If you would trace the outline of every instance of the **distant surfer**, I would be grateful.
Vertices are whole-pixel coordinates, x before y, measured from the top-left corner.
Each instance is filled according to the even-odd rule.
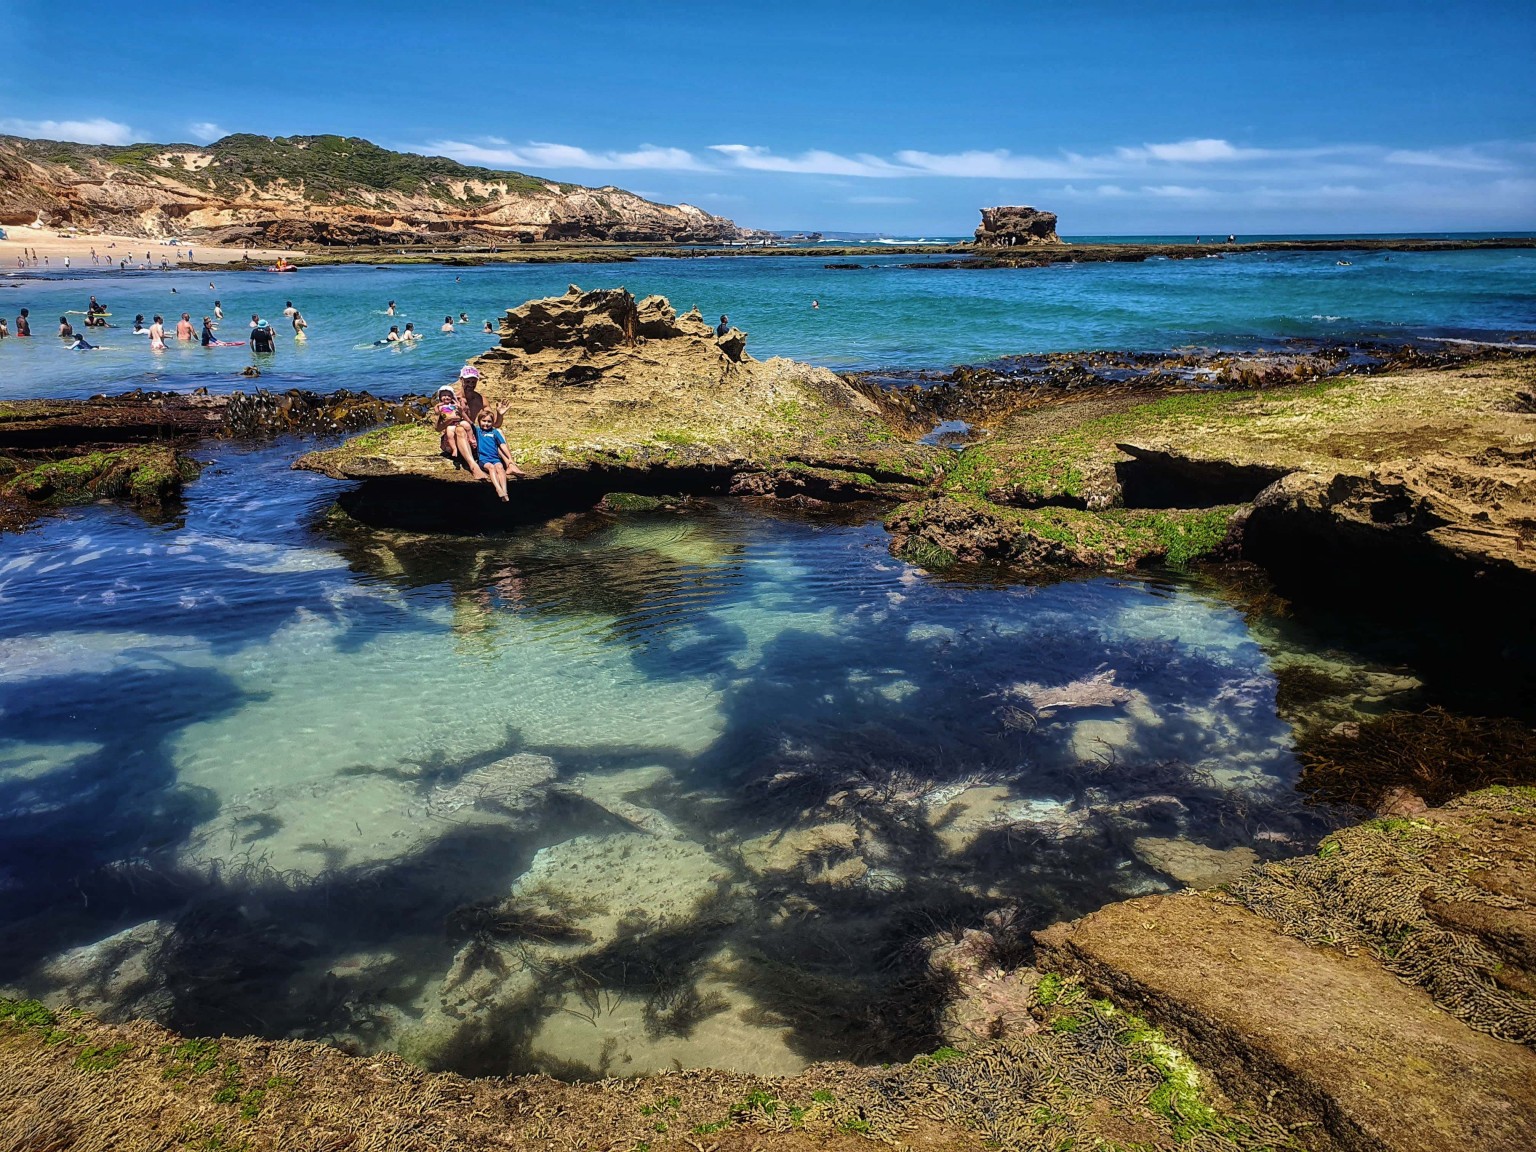
[[[206,347],[212,346],[217,343],[212,322],[210,317],[206,316],[202,318],[201,346]]]

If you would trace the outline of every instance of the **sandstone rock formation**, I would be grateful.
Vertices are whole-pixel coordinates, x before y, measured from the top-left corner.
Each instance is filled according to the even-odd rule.
[[[720,337],[696,310],[679,316],[662,296],[637,300],[623,288],[587,292],[574,286],[563,296],[527,302],[505,314],[499,345],[474,360],[487,401],[507,409],[503,426],[515,461],[528,473],[508,514],[486,506],[475,513],[524,515],[556,505],[564,512],[595,505],[607,492],[647,494],[697,492],[842,498],[911,491],[936,450],[896,440],[876,400],[828,370],[780,358],[758,361],[745,352],[746,335],[735,328]],[[297,466],[373,485],[347,509],[361,518],[399,524],[409,517],[407,481],[447,481],[490,492],[440,453],[438,434],[424,424],[369,433],[337,448],[304,456]]]
[[[545,240],[596,240],[680,243],[736,240],[746,235],[731,222],[689,205],[659,205],[616,187],[590,188],[383,149],[364,140],[334,136],[275,138],[235,134],[207,146],[142,144],[125,147],[92,146],[0,136],[0,225],[27,224],[35,220],[149,236],[171,236],[196,231],[210,242],[233,245],[518,243]]]
[[[1408,819],[1372,821],[1329,837],[1316,855],[1260,866],[1230,880],[1226,891],[1137,898],[1036,934],[1041,969],[1080,975],[1092,987],[1190,1042],[1187,1050],[1240,1096],[1267,1096],[1279,1115],[1304,1124],[1309,1148],[1378,1152],[1436,1152],[1445,1148],[1526,1149],[1536,1141],[1536,1016],[1529,997],[1536,968],[1536,828],[1533,790],[1496,787]]]
[[[1060,240],[1056,232],[1057,215],[1027,206],[1000,206],[981,209],[982,223],[975,231],[975,242],[978,246],[993,247],[1010,247],[1035,244],[1058,244]]]

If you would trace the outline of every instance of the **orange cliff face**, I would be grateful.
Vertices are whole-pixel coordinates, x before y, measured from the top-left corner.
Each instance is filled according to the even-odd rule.
[[[151,237],[197,231],[205,243],[277,247],[304,244],[516,243],[543,240],[599,240],[669,242],[714,242],[740,239],[745,233],[730,221],[688,205],[661,205],[619,188],[588,188],[383,149],[364,141],[337,137],[275,138],[235,135],[207,146],[173,145],[92,146],[0,136],[0,225],[25,225],[37,220]]]

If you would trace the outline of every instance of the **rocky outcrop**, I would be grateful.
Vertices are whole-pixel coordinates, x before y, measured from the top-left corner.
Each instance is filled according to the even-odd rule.
[[[975,232],[975,245],[985,247],[1012,247],[1036,244],[1060,244],[1060,239],[1056,232],[1057,215],[1027,206],[1001,206],[981,209],[982,222]]]
[[[893,553],[928,568],[943,568],[953,564],[1011,564],[1033,569],[1126,569],[1159,562],[1181,567],[1193,560],[1233,553],[1235,530],[1240,527],[1237,509],[1229,506],[1151,511],[1119,508],[1096,512],[1056,507],[1017,509],[967,497],[942,496],[899,506],[886,521]]]
[[[746,352],[747,335],[734,328],[719,337],[696,310],[680,315],[659,295],[637,300],[624,289],[584,292],[574,285],[565,295],[527,303],[506,313],[498,346],[473,360],[487,402],[507,409],[503,426],[514,459],[529,477],[518,483],[512,508],[497,507],[488,485],[478,484],[441,452],[438,434],[425,425],[387,429],[302,458],[297,466],[369,484],[342,503],[354,516],[376,523],[409,523],[422,498],[434,502],[426,521],[442,528],[445,507],[429,493],[443,482],[463,486],[462,511],[469,516],[538,518],[594,506],[608,493],[779,495],[831,500],[913,492],[937,451],[896,439],[877,400],[828,370],[784,359],[756,360]]]
[[[1377,820],[1328,838],[1316,856],[1262,866],[1229,881],[1227,891],[1146,897],[1115,905],[1036,935],[1040,968],[1077,976],[1188,1043],[1188,1051],[1240,1098],[1267,1097],[1280,1114],[1303,1126],[1307,1145],[1322,1152],[1428,1152],[1461,1147],[1514,1151],[1536,1145],[1536,1016],[1530,1009],[1536,893],[1536,829],[1531,789],[1493,789],[1409,819]]]
[[[747,234],[730,222],[689,205],[660,205],[616,187],[590,188],[383,149],[363,140],[333,136],[273,138],[237,134],[205,146],[141,144],[124,147],[92,146],[0,136],[0,225],[25,224],[35,220],[149,236],[198,234],[208,242],[235,246],[459,244],[512,244],[546,240],[711,243],[741,239]]]

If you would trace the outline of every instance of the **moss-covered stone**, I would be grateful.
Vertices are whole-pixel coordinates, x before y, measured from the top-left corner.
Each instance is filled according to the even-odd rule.
[[[158,445],[144,445],[108,451],[99,451],[22,468],[5,486],[5,494],[32,502],[58,506],[88,502],[99,499],[121,499],[143,508],[159,509],[179,496],[185,482],[196,477],[200,465],[172,448]]]
[[[1046,568],[1131,568],[1160,562],[1179,568],[1220,553],[1241,510],[1234,506],[1185,510],[1110,509],[1099,513],[1060,507],[1018,509],[971,497],[948,496],[899,506],[885,522],[893,537],[892,549],[898,556],[925,567],[943,568],[955,563],[1013,563]]]

